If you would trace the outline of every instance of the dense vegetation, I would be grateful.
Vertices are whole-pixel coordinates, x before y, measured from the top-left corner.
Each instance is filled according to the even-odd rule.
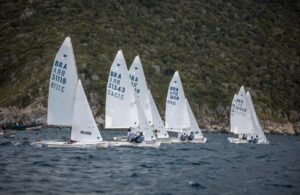
[[[98,114],[104,112],[106,83],[110,66],[118,49],[122,49],[129,67],[135,55],[140,54],[148,83],[161,112],[164,110],[167,87],[174,71],[179,70],[186,94],[196,114],[213,116],[221,120],[227,119],[232,98],[242,84],[249,88],[260,118],[279,121],[286,120],[297,121],[300,117],[300,34],[299,30],[300,6],[299,1],[253,0],[236,0],[232,1],[218,0],[182,0],[158,1],[139,0],[134,1],[116,0],[98,1],[94,0],[68,1],[51,0],[7,1],[1,0],[0,7],[0,45],[0,90],[0,107],[15,105],[24,107],[30,104],[38,97],[43,96],[45,106],[48,92],[48,82],[54,57],[58,49],[66,36],[71,36],[80,77],[88,94],[91,103],[99,109]]]

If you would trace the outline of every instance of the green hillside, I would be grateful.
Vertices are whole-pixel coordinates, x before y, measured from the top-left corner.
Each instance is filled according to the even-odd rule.
[[[174,71],[179,70],[186,94],[196,115],[200,117],[206,115],[216,118],[221,121],[227,121],[232,97],[242,84],[250,89],[254,103],[260,118],[275,121],[300,121],[300,115],[300,13],[300,1],[242,0],[227,1],[223,0],[160,1],[148,0],[132,1],[118,0],[96,1],[89,0],[67,1],[50,0],[8,1],[0,0],[0,25],[1,29],[0,40],[0,107],[15,106],[24,107],[34,102],[36,98],[43,96],[46,105],[49,78],[53,61],[56,53],[66,36],[70,36],[73,44],[79,75],[91,100],[91,93],[98,95],[91,103],[99,109],[98,114],[104,113],[106,83],[110,66],[117,51],[122,48],[129,68],[136,54],[140,55],[149,86],[161,112],[164,110],[168,84]]]

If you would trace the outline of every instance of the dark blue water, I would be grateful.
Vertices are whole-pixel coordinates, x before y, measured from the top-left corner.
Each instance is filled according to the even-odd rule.
[[[122,148],[115,148],[91,150],[64,148],[42,148],[34,146],[30,143],[38,137],[47,138],[54,138],[69,137],[69,130],[43,130],[27,132],[23,131],[18,133],[15,139],[0,138],[0,194],[126,194],[300,194],[300,137],[284,136],[268,136],[271,145],[254,145],[248,144],[238,145],[227,143],[228,135],[216,134],[205,134],[208,138],[208,143],[203,145],[190,144],[162,145],[160,149]],[[109,139],[117,135],[126,134],[119,131],[102,131],[103,138]]]

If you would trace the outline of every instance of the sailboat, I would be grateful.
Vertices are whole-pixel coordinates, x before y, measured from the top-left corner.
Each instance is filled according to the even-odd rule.
[[[183,88],[178,71],[176,71],[170,83],[166,103],[166,110],[165,114],[166,122],[166,127],[168,131],[178,132],[178,138],[172,142],[176,143],[206,143],[207,139],[203,135],[193,114],[188,101],[185,96]],[[186,138],[192,134],[194,138],[192,140],[188,140],[188,138]]]
[[[39,143],[43,145],[49,147],[65,147],[86,148],[108,148],[108,142],[104,142],[95,121],[91,110],[84,91],[81,81],[79,79],[77,86],[75,97],[73,113],[72,121],[71,138],[69,142],[41,142]]]
[[[232,103],[231,107],[230,124],[230,131],[238,136],[237,138],[233,137],[228,138],[229,142],[238,144],[243,143],[255,142],[263,144],[263,143],[267,144],[268,142],[264,134],[257,117],[251,98],[250,93],[245,91],[244,86],[241,86],[240,90],[239,90],[238,94],[235,94]],[[252,140],[257,139],[254,141]]]
[[[72,45],[70,37],[66,37],[64,41],[56,55],[53,66],[50,78],[49,89],[48,101],[47,120],[47,124],[53,126],[66,126],[71,127],[72,123],[74,100],[78,79],[75,59]]]
[[[140,101],[142,109],[144,110],[148,123],[152,128],[152,129],[155,133],[157,138],[161,141],[165,142],[165,140],[170,140],[169,135],[165,127],[164,126],[161,118],[151,93],[147,86],[146,80],[141,61],[139,56],[136,56],[129,70],[129,75],[131,82],[131,83],[134,88],[135,94],[137,99]]]
[[[257,144],[269,144],[269,142],[266,137],[259,122],[257,115],[255,111],[251,96],[249,91],[248,90],[246,94],[250,108],[253,123],[254,131],[253,138],[256,138]]]
[[[145,140],[141,143],[136,143],[127,141],[127,139],[120,139],[116,138],[115,141],[110,142],[110,146],[121,146],[144,147],[152,147],[157,148],[160,146],[160,142],[157,142],[154,134],[149,125],[142,106],[143,106],[136,97],[134,90],[131,84],[125,60],[123,54],[121,50],[119,50],[112,64],[109,75],[107,86],[106,98],[105,117],[105,128],[114,129],[128,129],[130,128],[133,132],[138,133],[143,132]]]

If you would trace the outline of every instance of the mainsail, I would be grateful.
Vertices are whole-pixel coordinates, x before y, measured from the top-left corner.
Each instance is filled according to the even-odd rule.
[[[166,110],[165,115],[166,125],[165,125],[168,130],[174,131],[179,130],[186,129],[190,128],[190,124],[185,97],[183,88],[179,75],[178,71],[176,71],[169,85],[169,86],[166,103]]]
[[[75,60],[73,49],[70,37],[66,37],[55,58],[50,79],[49,88],[48,102],[47,125],[67,126],[71,126],[72,125],[74,98],[76,90],[78,79]]]
[[[121,50],[119,50],[112,64],[109,75],[107,86],[106,99],[105,128],[124,128],[137,127],[139,121],[136,101],[133,87],[131,85],[125,60],[123,54]]]
[[[152,126],[153,124],[152,112],[151,111],[150,102],[148,94],[148,89],[144,73],[141,61],[140,60],[139,56],[136,56],[129,70],[129,75],[131,82],[131,83],[134,88],[136,96],[139,100],[143,111],[144,111],[145,114],[149,125]]]
[[[71,140],[81,142],[98,142],[103,141],[96,123],[95,121],[88,102],[81,82],[79,79],[78,83],[75,97],[74,110],[72,127],[71,134]]]
[[[250,108],[246,94],[244,87],[242,86],[239,91],[239,93],[235,96],[232,108],[231,109],[231,119],[230,121],[234,124],[231,124],[231,128],[232,128],[234,133],[241,135],[243,134],[247,135],[251,135],[254,133],[251,113]]]

